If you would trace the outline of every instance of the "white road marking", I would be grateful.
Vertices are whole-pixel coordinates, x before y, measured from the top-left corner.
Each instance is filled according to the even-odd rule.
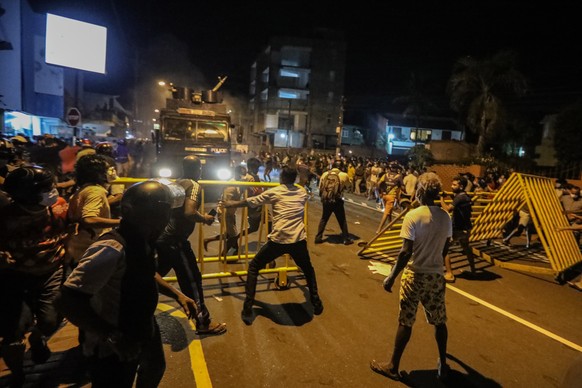
[[[447,285],[447,288],[490,309],[499,313],[519,323],[553,339],[577,351],[582,352],[582,346],[576,344],[545,329],[523,319],[515,315],[489,303],[464,291],[460,290],[460,289],[450,285]]]

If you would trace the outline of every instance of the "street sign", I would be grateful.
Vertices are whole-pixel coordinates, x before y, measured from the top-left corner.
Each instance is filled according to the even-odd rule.
[[[80,111],[76,108],[72,107],[68,109],[66,116],[66,120],[69,125],[73,127],[75,127],[79,125],[81,121],[81,115]]]

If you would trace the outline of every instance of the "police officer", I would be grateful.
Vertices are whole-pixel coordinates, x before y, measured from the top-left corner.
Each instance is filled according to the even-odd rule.
[[[158,254],[158,273],[164,277],[171,269],[175,271],[180,290],[190,298],[196,301],[198,312],[194,317],[197,334],[214,335],[226,332],[226,323],[211,323],[210,314],[205,304],[202,285],[202,276],[197,264],[195,255],[188,239],[194,231],[196,223],[202,223],[210,225],[214,222],[214,215],[200,213],[199,209],[201,201],[201,188],[198,182],[202,172],[202,163],[198,157],[191,155],[183,158],[183,177],[175,182],[184,188],[185,194],[185,200],[183,206],[173,209],[170,220],[156,243],[156,247]]]

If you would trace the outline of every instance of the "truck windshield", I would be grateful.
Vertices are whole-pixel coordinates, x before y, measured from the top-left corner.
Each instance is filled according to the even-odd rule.
[[[163,127],[163,137],[167,140],[182,140],[199,141],[215,143],[226,142],[229,140],[228,135],[228,125],[226,121],[194,120],[169,118],[164,120]]]

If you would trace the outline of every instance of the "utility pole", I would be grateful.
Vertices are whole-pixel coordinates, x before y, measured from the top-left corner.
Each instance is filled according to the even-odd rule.
[[[291,106],[292,101],[290,98],[288,101],[288,121],[287,140],[287,152],[289,152],[290,144],[291,139],[290,138],[292,129]]]
[[[338,124],[336,128],[337,142],[336,149],[336,153],[335,157],[337,158],[340,152],[341,146],[341,141],[343,125],[343,120],[344,104],[345,100],[344,96],[341,96],[340,101],[340,106],[338,118]]]

